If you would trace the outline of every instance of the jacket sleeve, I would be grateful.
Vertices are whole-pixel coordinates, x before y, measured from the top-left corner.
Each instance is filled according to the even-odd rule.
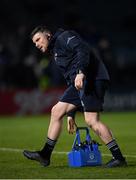
[[[86,76],[86,71],[89,64],[89,51],[90,53],[89,47],[81,38],[78,34],[72,31],[73,32],[69,31],[67,32],[69,33],[65,34],[65,38],[64,36],[63,39],[65,42],[65,46],[69,51],[73,53],[76,59],[77,63],[76,62],[77,68],[77,73],[78,73],[80,69]]]
[[[67,117],[71,117],[71,118],[75,119],[76,111],[77,110],[72,110],[74,111],[71,111],[67,113]]]
[[[77,61],[77,72],[78,74],[79,70],[83,72],[86,75],[87,68],[89,64],[89,48],[87,44],[79,37],[81,36],[75,35],[71,36],[73,37],[68,43],[68,39],[67,42],[67,44],[68,48],[72,50],[76,57]]]

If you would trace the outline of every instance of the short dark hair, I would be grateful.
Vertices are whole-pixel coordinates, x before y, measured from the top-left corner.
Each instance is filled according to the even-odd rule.
[[[31,33],[30,38],[32,39],[35,34],[39,32],[40,32],[44,33],[42,32],[51,33],[51,31],[45,26],[37,26],[36,29],[35,27]]]

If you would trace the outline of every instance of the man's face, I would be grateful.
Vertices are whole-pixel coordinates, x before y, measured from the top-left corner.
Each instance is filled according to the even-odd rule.
[[[45,52],[46,51],[49,44],[49,40],[47,34],[46,36],[45,32],[38,32],[33,36],[32,40],[36,47],[42,51],[43,52]]]

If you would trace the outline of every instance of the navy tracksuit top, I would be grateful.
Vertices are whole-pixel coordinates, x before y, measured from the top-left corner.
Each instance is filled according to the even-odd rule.
[[[68,84],[72,84],[74,81],[75,77],[79,70],[81,70],[89,81],[102,80],[110,80],[109,75],[105,66],[103,62],[99,56],[94,50],[90,48],[86,42],[81,38],[79,34],[74,31],[69,30],[65,31],[62,29],[58,29],[58,30],[53,36],[50,41],[48,49],[49,49],[49,51],[53,53],[54,59],[57,65],[58,65]]]

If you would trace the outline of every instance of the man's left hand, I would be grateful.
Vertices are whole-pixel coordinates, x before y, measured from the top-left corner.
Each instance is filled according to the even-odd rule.
[[[81,74],[77,74],[75,80],[75,86],[77,90],[78,90],[82,89],[83,85],[83,83],[85,76],[83,73],[79,73]]]

